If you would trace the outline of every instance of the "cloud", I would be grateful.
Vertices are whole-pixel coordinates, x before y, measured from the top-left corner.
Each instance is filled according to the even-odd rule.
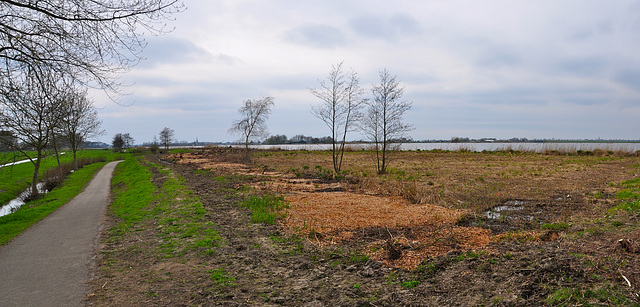
[[[186,39],[168,36],[163,36],[150,39],[147,46],[144,51],[145,60],[141,61],[141,67],[146,68],[152,68],[159,65],[170,63],[180,63],[207,60],[206,59],[211,58],[211,54],[206,49],[199,47],[191,41]]]
[[[557,66],[560,71],[569,73],[574,74],[585,76],[585,75],[594,76],[600,75],[605,67],[606,63],[605,59],[601,57],[585,57],[581,58],[574,58],[564,59],[559,62]]]
[[[497,69],[505,67],[514,66],[520,64],[522,61],[519,53],[513,48],[506,46],[496,46],[488,48],[481,51],[477,57],[476,56],[475,64],[483,68],[492,69]]]
[[[614,77],[614,81],[619,83],[626,87],[634,90],[640,92],[640,70],[622,70],[617,73]]]
[[[385,41],[394,42],[406,36],[416,35],[422,32],[420,25],[414,18],[406,14],[396,14],[389,17],[385,17],[377,15],[361,15],[353,19],[349,20],[349,26],[355,33],[363,37],[373,39],[377,39]]]
[[[300,45],[316,48],[329,49],[346,45],[346,40],[340,29],[332,26],[315,24],[303,24],[292,29],[286,32],[284,36],[286,41]]]

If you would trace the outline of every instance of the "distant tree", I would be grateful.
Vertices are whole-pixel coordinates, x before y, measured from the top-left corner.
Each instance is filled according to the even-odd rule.
[[[340,172],[343,159],[347,133],[354,128],[361,114],[360,109],[365,101],[362,97],[364,91],[359,85],[359,79],[357,73],[353,71],[347,73],[342,70],[342,62],[334,65],[326,80],[320,81],[320,87],[316,89],[310,89],[311,93],[322,101],[322,103],[312,107],[312,114],[324,122],[331,131],[332,145],[332,157],[334,170],[336,173]]]
[[[8,131],[4,130],[0,132],[0,152],[8,151],[12,151],[17,145],[17,139],[14,135],[12,131]]]
[[[244,143],[247,154],[248,156],[250,141],[263,137],[268,134],[266,123],[266,121],[271,112],[271,109],[274,105],[274,97],[264,97],[260,99],[249,99],[245,101],[243,105],[239,110],[241,116],[240,120],[235,121],[229,131],[230,134],[240,135]]]
[[[159,149],[158,140],[156,136],[154,136],[153,140],[154,141],[150,144],[149,149],[153,155],[157,153]]]
[[[123,144],[125,146],[123,146],[125,150],[130,148],[133,146],[134,140],[130,135],[129,133],[124,133],[126,134],[122,134]]]
[[[269,137],[264,141],[264,144],[270,145],[281,144],[285,144],[289,141],[288,140],[286,135],[273,135]]]
[[[365,116],[361,122],[361,127],[363,132],[375,145],[377,168],[378,174],[383,174],[387,171],[389,151],[392,149],[392,142],[405,136],[407,132],[413,130],[413,126],[403,123],[403,116],[405,112],[411,109],[413,103],[400,100],[404,92],[404,90],[396,79],[396,76],[391,76],[388,71],[385,69],[379,72],[380,82],[372,87],[373,100],[369,101]]]
[[[73,153],[73,157],[74,169],[78,170],[77,157],[77,153],[85,144],[91,138],[103,134],[105,131],[100,129],[102,122],[99,118],[97,111],[94,106],[92,101],[87,97],[87,90],[76,87],[74,87],[59,105],[62,110],[62,118],[59,124],[61,132],[68,142],[68,144]]]
[[[292,143],[297,143],[308,142],[306,141],[310,138],[303,136],[305,135],[299,134],[298,135],[294,135],[289,141]]]
[[[170,145],[174,138],[174,130],[167,127],[165,127],[160,133],[160,142],[164,145],[165,149],[167,149],[168,150]]]
[[[112,141],[112,146],[114,151],[117,152],[122,152],[124,148],[125,144],[124,137],[123,139],[123,134],[119,133],[117,133],[114,137]]]

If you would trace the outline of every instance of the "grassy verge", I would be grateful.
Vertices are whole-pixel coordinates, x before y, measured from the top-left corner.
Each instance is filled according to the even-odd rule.
[[[185,187],[183,178],[177,176],[169,170],[152,163],[142,163],[141,158],[126,160],[116,168],[112,182],[113,200],[109,211],[118,219],[117,224],[111,228],[111,240],[119,240],[139,228],[147,227],[150,222],[158,229],[159,243],[155,255],[164,258],[179,256],[191,251],[209,255],[213,253],[213,248],[219,246],[222,240],[215,228],[217,227],[205,218],[206,210],[192,192]],[[152,181],[154,172],[164,179],[155,185]]]
[[[39,221],[78,195],[91,180],[96,172],[106,164],[105,162],[88,165],[82,168],[68,176],[59,187],[47,194],[42,198],[24,205],[20,209],[13,213],[0,218],[0,245],[3,245],[31,226]]]

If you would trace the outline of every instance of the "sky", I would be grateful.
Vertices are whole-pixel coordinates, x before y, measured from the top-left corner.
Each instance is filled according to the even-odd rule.
[[[379,71],[386,68],[404,87],[403,99],[412,103],[412,109],[405,113],[404,120],[416,128],[407,135],[415,140],[449,139],[453,137],[496,138],[640,139],[640,1],[559,1],[489,0],[485,1],[335,0],[186,0],[187,10],[175,16],[169,23],[175,30],[160,37],[146,36],[148,44],[143,54],[146,59],[121,78],[130,85],[122,90],[129,92],[116,103],[97,91],[92,94],[106,133],[98,139],[109,144],[116,133],[130,133],[137,143],[150,142],[165,127],[173,129],[177,141],[236,141],[238,137],[227,133],[233,122],[239,118],[238,109],[245,100],[271,96],[275,98],[275,105],[267,122],[270,134],[326,136],[331,134],[325,124],[311,114],[311,107],[322,102],[308,91],[317,87],[337,63],[343,62],[343,67],[358,72],[367,97],[371,97],[370,87],[379,81]],[[346,139],[359,140],[363,136],[352,132]]]

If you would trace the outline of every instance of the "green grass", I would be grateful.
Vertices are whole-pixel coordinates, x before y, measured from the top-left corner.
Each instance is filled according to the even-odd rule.
[[[251,218],[251,223],[262,223],[270,225],[274,225],[277,218],[283,217],[283,210],[289,206],[284,199],[284,196],[265,195],[263,196],[253,196],[244,201],[242,205],[248,208],[252,211]]]
[[[570,225],[568,223],[564,222],[560,222],[558,223],[544,223],[541,225],[541,229],[544,230],[560,231],[564,231],[568,229]]]
[[[131,229],[133,225],[140,222],[145,218],[150,216],[150,211],[146,209],[153,200],[156,191],[155,187],[151,181],[152,176],[150,171],[139,163],[138,159],[129,159],[120,163],[115,169],[112,180],[112,202],[110,208],[110,212],[119,219],[118,224],[111,229],[111,234],[116,237],[122,235]]]
[[[594,306],[598,305],[609,306],[640,306],[637,302],[633,302],[624,296],[624,291],[614,285],[608,283],[604,283],[595,288],[591,289],[582,287],[568,288],[570,287],[560,287],[547,296],[546,301],[547,304],[553,306]]]
[[[60,186],[48,193],[42,198],[32,202],[28,202],[15,212],[0,218],[0,245],[3,245],[25,230],[45,217],[78,195],[90,181],[96,172],[106,164],[105,162],[88,165],[69,175]]]
[[[164,258],[177,257],[194,250],[204,255],[213,255],[215,247],[219,246],[222,240],[216,229],[216,225],[205,218],[206,210],[196,196],[185,187],[183,178],[174,174],[169,170],[152,163],[143,163],[140,158],[125,161],[116,168],[112,182],[113,200],[109,210],[118,220],[118,224],[111,228],[111,240],[117,240],[140,227],[145,227],[144,222],[153,220],[156,226],[162,243],[158,245],[157,256]],[[152,170],[159,173],[167,179],[157,188],[152,182]]]
[[[624,210],[630,213],[635,214],[640,214],[640,178],[634,178],[636,179],[629,180],[622,183],[622,189],[616,193],[616,198],[623,201],[608,210],[608,214],[612,215],[619,211]]]
[[[218,268],[220,269],[213,269],[206,272],[210,274],[211,274],[210,277],[214,282],[217,286],[226,286],[235,287],[238,285],[235,282],[236,278],[232,276],[223,268]]]
[[[16,197],[30,186],[31,181],[34,169],[34,164],[27,162],[18,165],[8,166],[0,168],[0,204],[5,204]],[[89,157],[87,158],[105,157],[106,161],[113,161],[123,156],[122,154],[116,154],[106,150],[84,150],[77,153],[77,158]],[[57,166],[57,161],[55,156],[48,156],[42,160],[39,175],[45,174],[46,170],[51,169]],[[63,155],[59,155],[61,163],[70,162],[74,159],[72,152],[67,152]],[[0,152],[0,164],[13,162],[13,159],[7,161],[12,153]],[[16,161],[25,160],[26,156],[16,156]]]
[[[413,288],[419,285],[420,283],[421,282],[414,280],[410,280],[412,281],[406,281],[401,284],[404,288],[409,289]]]

